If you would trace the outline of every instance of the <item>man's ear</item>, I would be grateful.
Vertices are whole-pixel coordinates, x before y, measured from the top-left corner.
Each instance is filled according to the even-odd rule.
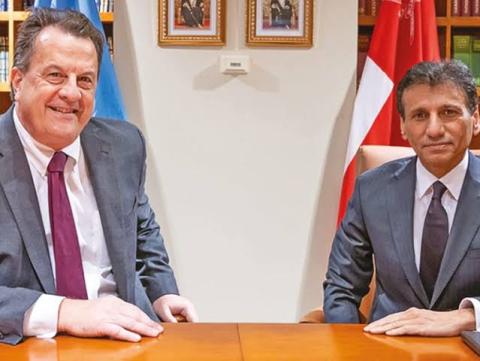
[[[401,116],[400,119],[400,130],[402,138],[403,139],[407,141],[408,140],[406,135],[405,128],[405,124],[404,126],[405,122],[404,120]]]
[[[16,96],[19,91],[20,90],[22,81],[24,77],[24,73],[18,68],[17,67],[13,67],[11,71],[11,86],[16,98]]]
[[[473,134],[474,137],[480,133],[480,118],[478,106],[477,105],[476,109],[472,115]]]

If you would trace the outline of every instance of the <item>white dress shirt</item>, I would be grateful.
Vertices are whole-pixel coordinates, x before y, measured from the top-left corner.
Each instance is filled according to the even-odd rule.
[[[439,179],[429,172],[417,157],[416,166],[416,184],[414,206],[414,227],[413,229],[415,262],[418,271],[420,271],[420,266],[422,239],[425,218],[433,195],[433,183],[439,180],[445,185],[447,189],[441,198],[441,202],[446,211],[448,219],[448,228],[450,233],[460,194],[468,167],[468,151],[466,151],[462,161],[448,173]],[[475,312],[476,328],[480,332],[480,302],[474,298],[464,298],[460,304],[459,308],[464,308],[473,307]]]
[[[107,248],[94,192],[90,180],[79,137],[74,142],[62,150],[68,157],[64,172],[65,184],[72,211],[79,244],[88,298],[93,299],[106,295],[116,295],[116,285]],[[55,278],[55,262],[50,223],[48,197],[48,188],[47,167],[54,153],[53,149],[39,143],[29,134],[20,121],[15,110],[13,114],[15,126],[26,155],[38,200],[47,242],[52,270]],[[25,314],[23,328],[25,336],[51,337],[56,336],[59,306],[64,297],[44,294],[35,302]]]

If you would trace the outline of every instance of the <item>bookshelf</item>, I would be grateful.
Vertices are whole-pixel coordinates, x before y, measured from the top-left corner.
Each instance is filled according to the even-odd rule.
[[[7,10],[5,11],[0,11],[0,40],[2,36],[6,39],[7,61],[8,65],[7,74],[8,75],[10,68],[13,63],[13,58],[15,42],[17,30],[20,25],[28,16],[29,12],[24,9],[24,0],[9,0]],[[10,88],[8,80],[3,82],[0,78],[0,113],[6,111],[11,104],[10,93]],[[107,38],[113,38],[113,30],[114,16],[112,12],[100,12],[100,18],[104,28],[105,34]]]
[[[480,16],[453,16],[452,9],[452,5],[455,0],[435,0],[436,20],[438,32],[440,55],[442,59],[450,59],[454,57],[453,50],[453,37],[456,35],[470,35],[480,39]],[[363,67],[363,64],[368,46],[368,39],[371,37],[377,16],[358,14],[358,50],[357,81]],[[472,139],[471,148],[480,149],[480,135]],[[477,93],[480,97],[480,87],[477,87]],[[366,0],[367,2],[376,0]]]
[[[454,0],[435,0],[436,19],[438,30],[439,44],[440,54],[442,58],[449,59],[453,57],[453,35],[472,35],[480,38],[480,16],[452,16],[452,4]],[[371,37],[377,16],[365,15],[358,15],[358,31],[359,37],[364,36]],[[367,0],[371,2],[376,0]]]

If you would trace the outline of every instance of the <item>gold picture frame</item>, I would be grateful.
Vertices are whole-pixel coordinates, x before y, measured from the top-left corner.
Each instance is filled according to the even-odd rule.
[[[260,46],[312,47],[313,43],[313,0],[247,0],[247,7],[246,42],[248,46]]]
[[[226,0],[159,0],[159,27],[158,42],[160,46],[221,46],[225,45]]]

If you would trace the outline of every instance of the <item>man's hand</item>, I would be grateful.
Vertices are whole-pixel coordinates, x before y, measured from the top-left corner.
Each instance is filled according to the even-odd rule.
[[[153,321],[142,311],[138,307],[123,301],[116,297],[108,296],[92,300],[82,300],[64,299],[60,305],[58,321],[58,332],[66,333],[70,335],[82,337],[109,337],[115,339],[133,342],[137,342],[141,340],[141,336],[157,337],[163,330],[161,325]]]
[[[153,303],[154,308],[156,312],[164,322],[172,322],[176,324],[177,320],[174,316],[182,316],[189,322],[197,322],[198,318],[197,314],[193,305],[189,300],[183,297],[176,295],[172,294],[168,294],[160,297]]]
[[[389,315],[366,326],[364,331],[374,334],[384,334],[393,336],[404,335],[435,336],[456,336],[465,330],[475,330],[475,320],[474,309],[468,308],[451,311],[434,311],[415,308],[411,308],[405,311]]]

